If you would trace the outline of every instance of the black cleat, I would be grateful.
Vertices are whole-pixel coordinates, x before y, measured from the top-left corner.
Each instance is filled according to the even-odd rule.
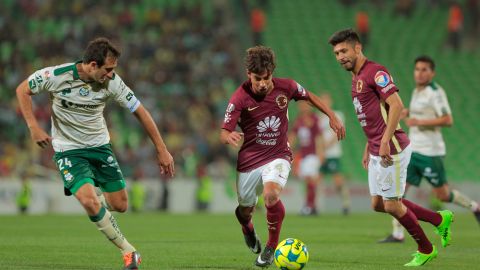
[[[350,213],[350,208],[346,207],[342,208],[342,213],[344,216],[348,216]]]
[[[376,242],[379,243],[403,243],[404,241],[404,239],[402,238],[400,239],[395,237],[391,234],[389,235],[385,238],[378,241]]]
[[[480,209],[472,213],[474,214],[476,219],[479,224],[480,224]]]
[[[259,239],[254,229],[253,232],[250,233],[246,235],[245,233],[244,236],[245,242],[249,249],[255,254],[259,254],[261,251],[261,244]]]
[[[274,248],[267,246],[266,246],[262,253],[259,255],[255,261],[255,265],[261,267],[268,267],[273,263],[274,257]]]

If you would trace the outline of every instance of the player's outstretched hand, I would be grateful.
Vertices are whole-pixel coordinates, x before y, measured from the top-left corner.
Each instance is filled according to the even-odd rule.
[[[238,131],[233,131],[228,135],[227,140],[228,144],[232,145],[236,147],[238,147],[240,141],[243,139],[244,133],[236,132]]]
[[[31,136],[34,142],[41,147],[44,148],[50,144],[52,140],[52,136],[51,138],[42,128],[38,127],[32,127],[31,130],[30,128]]]
[[[165,149],[166,150],[157,153],[157,158],[159,163],[160,169],[161,174],[164,174],[168,176],[173,177],[175,173],[174,165],[174,161],[172,155]]]
[[[346,135],[346,131],[344,126],[342,122],[336,117],[331,117],[329,122],[330,126],[337,136],[337,139],[340,140],[344,139]]]

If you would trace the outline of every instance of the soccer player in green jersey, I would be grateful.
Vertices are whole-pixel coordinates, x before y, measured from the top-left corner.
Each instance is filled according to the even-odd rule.
[[[479,223],[480,221],[480,209],[478,203],[456,189],[451,189],[447,182],[443,160],[446,153],[446,148],[441,131],[442,127],[450,127],[453,123],[453,118],[446,94],[442,87],[433,81],[435,74],[435,62],[430,56],[418,56],[414,62],[414,78],[416,86],[412,93],[409,109],[405,109],[403,116],[409,116],[405,120],[406,125],[410,127],[409,134],[412,146],[412,155],[411,160],[407,169],[407,188],[412,185],[418,187],[423,178],[432,185],[435,196],[440,200],[444,202],[450,202],[470,210],[474,215]],[[393,220],[393,232],[384,239],[380,240],[379,243],[400,243],[404,241],[404,231],[401,225],[395,220]]]
[[[44,148],[51,144],[55,152],[54,159],[63,180],[66,194],[71,193],[76,197],[87,213],[90,219],[107,238],[121,250],[124,261],[124,269],[138,269],[141,259],[135,247],[130,244],[122,234],[110,211],[126,212],[128,201],[124,178],[110,144],[110,139],[103,113],[107,101],[113,99],[123,107],[129,109],[144,127],[156,149],[160,172],[172,176],[174,172],[174,162],[164,143],[156,125],[150,114],[135,96],[133,92],[114,71],[121,53],[107,38],[97,38],[89,43],[81,61],[43,68],[35,72],[19,85],[16,90],[18,102],[33,139],[40,147]],[[48,92],[52,105],[52,121],[51,136],[39,126],[32,110],[32,96],[41,92]],[[102,190],[107,204],[103,205],[96,194],[95,186]]]

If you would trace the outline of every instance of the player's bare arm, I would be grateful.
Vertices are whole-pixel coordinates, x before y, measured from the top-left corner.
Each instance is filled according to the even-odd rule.
[[[27,80],[25,80],[16,88],[16,93],[19,104],[20,109],[30,131],[32,140],[38,145],[43,148],[44,148],[50,144],[52,139],[45,130],[40,127],[36,118],[33,112],[31,95],[34,95],[29,88]]]
[[[232,132],[225,129],[221,129],[220,136],[220,141],[224,144],[229,144],[234,146],[237,147],[239,146],[239,142],[243,139],[243,133],[242,133],[235,131]]]
[[[329,117],[330,122],[330,126],[332,129],[337,135],[337,139],[340,140],[344,139],[346,135],[346,131],[344,126],[342,122],[338,119],[333,111],[327,106],[322,102],[320,98],[311,92],[309,92],[309,98],[308,100],[311,104],[324,113]]]
[[[414,126],[427,127],[451,127],[453,124],[453,117],[449,114],[432,119],[423,119],[409,118],[405,119],[405,121],[406,125],[410,127]]]
[[[161,173],[166,175],[173,176],[175,172],[174,165],[174,161],[172,155],[168,151],[166,146],[158,130],[157,126],[151,116],[149,112],[145,109],[143,105],[140,105],[134,113],[136,117],[141,123],[151,139],[156,148],[157,153],[157,157],[160,167]]]
[[[370,159],[370,157],[368,147],[368,143],[367,141],[363,154],[362,161],[362,165],[364,169],[368,170],[368,166]]]
[[[398,93],[394,93],[388,97],[385,101],[389,106],[389,110],[386,129],[385,130],[382,137],[379,151],[379,155],[382,157],[383,162],[388,166],[393,165],[393,160],[390,154],[390,148],[389,143],[399,123],[401,113],[404,108],[402,101]]]

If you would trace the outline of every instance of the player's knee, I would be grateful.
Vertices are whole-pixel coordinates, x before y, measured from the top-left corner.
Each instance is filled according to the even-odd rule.
[[[279,194],[277,192],[273,191],[268,191],[264,193],[264,199],[266,206],[272,206],[278,202],[279,198]]]
[[[448,194],[439,193],[441,194],[437,194],[437,197],[440,201],[445,202],[450,202],[450,195]]]
[[[123,200],[121,201],[116,201],[112,203],[109,203],[110,207],[111,207],[112,211],[114,211],[122,213],[126,212],[128,208],[128,204],[127,200]]]
[[[88,212],[93,213],[98,212],[101,206],[101,204],[97,198],[92,196],[86,196],[84,197],[78,198],[78,199],[80,203]]]
[[[242,218],[247,219],[251,219],[253,215],[254,209],[254,207],[239,207],[239,214],[240,214]]]

